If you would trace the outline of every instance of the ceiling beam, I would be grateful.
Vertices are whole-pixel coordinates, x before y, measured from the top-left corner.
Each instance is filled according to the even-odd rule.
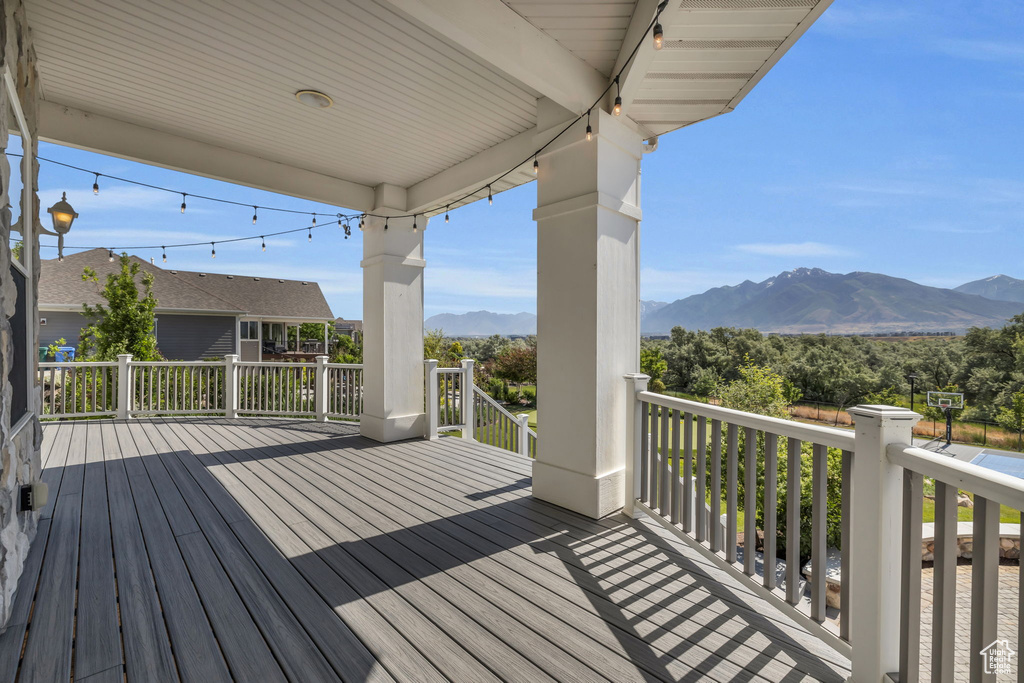
[[[499,0],[382,0],[411,20],[424,26],[503,73],[573,112],[579,113],[589,108],[607,86],[608,79]]]
[[[556,122],[543,117],[546,126],[544,130],[532,129],[519,134],[408,188],[407,195],[407,212],[426,212],[439,206],[443,208],[447,203],[462,197],[469,192],[484,186],[518,164],[528,171],[532,163],[530,156],[560,133],[574,117],[570,114],[568,118]]]
[[[612,73],[617,73],[626,66],[620,78],[619,88],[623,103],[623,113],[628,116],[631,103],[636,97],[655,57],[657,51],[653,48],[653,40],[645,34],[655,16],[659,0],[638,0]],[[670,2],[661,14],[660,23],[664,26],[671,24],[680,7],[680,2]],[[639,41],[640,46],[632,60],[627,63],[634,48]],[[615,93],[609,93],[609,97],[613,99]]]
[[[38,112],[38,138],[43,140],[201,176],[359,211],[372,211],[374,204],[374,191],[371,187],[248,154],[50,102],[40,101]]]

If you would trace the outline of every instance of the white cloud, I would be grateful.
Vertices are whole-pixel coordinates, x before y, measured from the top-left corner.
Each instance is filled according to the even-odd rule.
[[[850,253],[845,249],[831,245],[810,241],[799,243],[753,243],[736,245],[735,249],[744,253],[767,256],[796,257],[811,257],[846,256]]]
[[[447,294],[458,295],[477,301],[480,297],[536,299],[536,268],[506,268],[501,269],[483,268],[458,268],[442,266],[433,266],[427,265],[424,282],[427,296]]]
[[[67,200],[80,215],[102,211],[110,211],[136,209],[164,210],[171,211],[177,210],[181,202],[180,195],[150,188],[130,185],[105,185],[101,176],[99,194],[93,194],[90,183],[81,188],[63,189],[52,188],[40,189],[40,203],[45,207],[50,206],[60,199],[63,192],[67,193]],[[192,205],[199,204],[200,199],[187,204],[187,212],[204,213],[204,207]]]

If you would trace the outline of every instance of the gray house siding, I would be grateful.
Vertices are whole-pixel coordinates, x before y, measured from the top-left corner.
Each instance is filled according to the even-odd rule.
[[[169,360],[198,360],[208,358],[222,358],[226,355],[235,353],[236,318],[227,316],[173,315],[166,314],[157,314],[157,346],[162,355]]]
[[[66,312],[40,311],[39,346],[47,346],[62,338],[66,340],[67,345],[77,348],[81,329],[90,323],[90,319],[77,312]],[[42,324],[42,319],[46,319],[46,325]]]
[[[158,313],[156,331],[158,349],[166,359],[189,361],[210,358],[221,358],[225,355],[235,353],[235,337],[237,333],[235,318],[231,316],[182,315]],[[63,337],[70,346],[78,347],[80,330],[88,324],[89,319],[77,312],[39,311],[40,318],[46,318],[46,325],[40,325],[40,346],[46,346]]]

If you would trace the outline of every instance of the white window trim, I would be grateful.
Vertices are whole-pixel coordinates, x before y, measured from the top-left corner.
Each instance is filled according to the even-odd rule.
[[[12,258],[11,263],[26,277],[25,298],[25,329],[26,361],[25,366],[28,410],[16,424],[11,432],[13,434],[21,430],[35,413],[36,402],[32,400],[36,391],[37,357],[35,332],[38,315],[33,275],[33,264],[36,216],[27,216],[26,211],[32,206],[33,196],[32,170],[34,166],[33,143],[26,118],[18,96],[16,84],[9,65],[5,65],[2,70],[3,87],[6,89],[11,108],[15,116],[22,143],[21,175],[22,191],[20,217],[24,262]]]

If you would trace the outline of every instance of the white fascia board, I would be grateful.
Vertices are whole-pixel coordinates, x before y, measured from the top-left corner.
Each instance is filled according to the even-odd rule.
[[[373,210],[374,188],[210,144],[47,101],[39,101],[38,106],[38,123],[39,139],[197,175],[359,211]]]
[[[523,132],[408,188],[407,193],[407,211],[412,212],[428,211],[439,206],[443,209],[446,203],[486,184],[519,163],[528,166],[533,163],[530,155],[557,135],[568,123],[569,119],[538,133],[536,128]]]
[[[219,317],[245,315],[247,312],[236,309],[219,310],[201,309],[164,308],[158,306],[154,309],[154,313],[158,315],[197,315],[202,316],[206,315]],[[82,308],[83,304],[49,304],[41,303],[37,306],[39,311],[56,312],[73,312],[82,313]]]
[[[573,112],[584,111],[592,105],[608,84],[607,78],[499,0],[383,0],[391,7],[413,21],[425,27],[541,95],[549,98]]]
[[[824,12],[832,4],[832,0],[820,0],[756,72],[752,78],[745,84],[725,108],[723,112],[732,112],[739,103],[779,61],[785,54],[807,30]]]

